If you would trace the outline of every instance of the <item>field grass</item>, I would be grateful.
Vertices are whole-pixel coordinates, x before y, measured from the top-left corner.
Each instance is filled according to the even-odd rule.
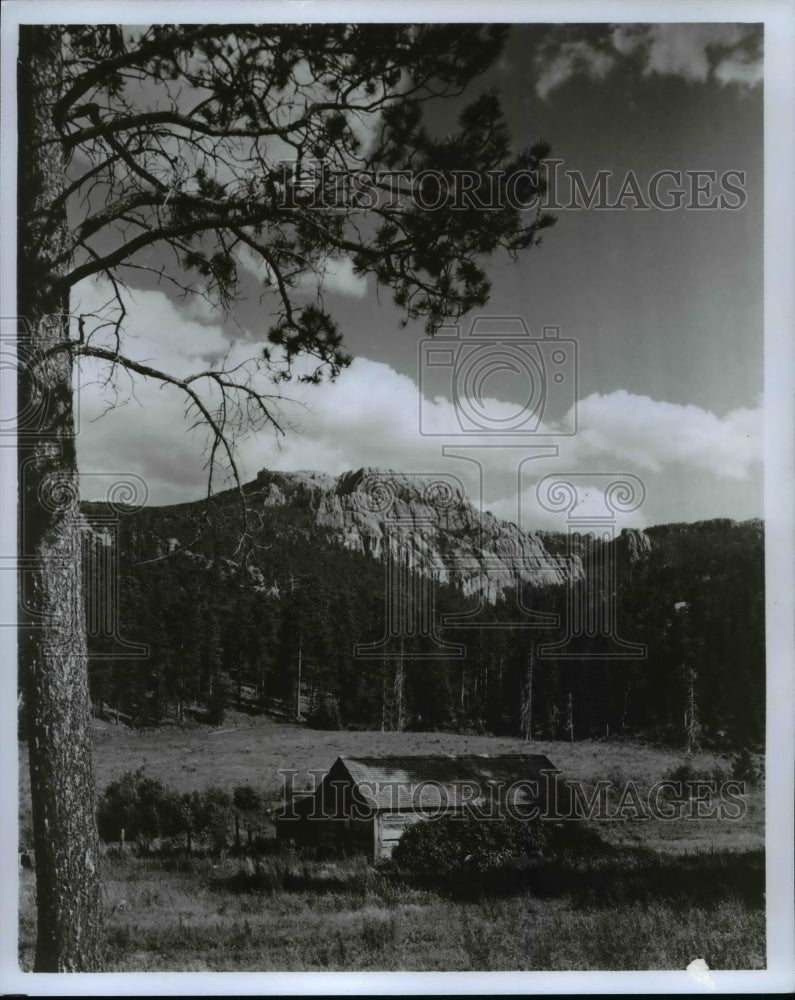
[[[652,782],[685,759],[683,753],[638,744],[607,741],[555,742],[538,741],[529,744],[518,739],[439,732],[322,731],[229,712],[228,721],[218,728],[199,725],[187,728],[167,726],[157,730],[140,731],[106,722],[94,721],[93,730],[97,784],[101,788],[127,770],[143,767],[146,773],[181,791],[246,782],[275,790],[279,788],[278,768],[312,769],[327,768],[340,754],[357,755],[429,753],[448,754],[488,754],[529,752],[546,754],[570,778],[583,781],[614,776]],[[710,754],[695,754],[693,760],[705,769],[721,763],[721,758]]]
[[[706,753],[686,754],[641,744],[603,741],[525,743],[519,739],[429,732],[320,731],[231,712],[222,727],[197,726],[183,729],[174,726],[146,732],[95,720],[93,733],[96,780],[99,790],[127,771],[141,768],[148,775],[181,792],[217,785],[227,788],[247,782],[263,790],[275,805],[282,797],[279,768],[294,769],[309,777],[309,770],[326,770],[339,755],[507,753],[530,752],[545,754],[566,778],[590,788],[598,780],[608,780],[617,787],[631,778],[643,790],[687,760],[700,771],[729,768],[728,760]],[[720,822],[690,818],[663,823],[619,823],[605,833],[614,843],[643,843],[671,853],[704,849],[760,849],[764,847],[764,797],[761,788],[749,789],[746,814],[741,820]],[[20,818],[24,830],[29,813],[29,784],[26,747],[20,744]]]
[[[759,856],[735,857],[726,879],[715,878],[715,870],[692,873],[702,892],[683,892],[680,885],[662,895],[643,891],[643,871],[627,881],[615,870],[602,873],[612,888],[607,895],[594,889],[590,877],[553,893],[467,894],[462,898],[385,877],[357,859],[333,862],[269,860],[279,867],[271,890],[247,891],[240,885],[238,861],[104,859],[107,918],[106,940],[110,971],[447,970],[683,969],[694,957],[703,957],[713,970],[764,967],[764,914]],[[34,921],[32,875],[24,872],[20,962],[26,968],[33,959]],[[738,863],[752,875],[739,891],[734,884]]]
[[[615,850],[601,865],[588,858],[536,873],[535,880],[508,893],[483,890],[457,893],[379,872],[360,858],[318,862],[292,853],[265,856],[266,877],[254,889],[241,873],[245,859],[103,857],[108,959],[111,971],[410,970],[683,969],[694,957],[704,958],[712,970],[765,967],[763,788],[756,787],[746,796],[747,812],[740,820],[676,819],[600,824],[600,834]],[[642,745],[612,742],[523,743],[518,740],[439,733],[322,732],[233,713],[219,730],[201,726],[144,733],[107,723],[95,723],[95,764],[99,789],[128,770],[138,769],[180,791],[251,782],[276,801],[280,796],[279,768],[326,769],[339,754],[540,752],[546,754],[565,776],[590,787],[596,780],[633,781],[645,789],[683,763],[684,754]],[[20,963],[29,969],[35,938],[35,884],[29,871],[20,872]],[[22,837],[30,804],[25,746],[20,747],[20,800]],[[702,772],[730,768],[727,759],[695,753],[689,763]]]

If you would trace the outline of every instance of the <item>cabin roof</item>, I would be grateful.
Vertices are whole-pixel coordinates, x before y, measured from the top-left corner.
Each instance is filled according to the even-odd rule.
[[[338,775],[340,766],[348,772],[358,795],[379,810],[434,810],[460,807],[468,802],[483,801],[494,795],[501,802],[510,789],[518,802],[527,802],[544,795],[546,783],[558,771],[546,756],[537,754],[501,754],[497,755],[431,755],[341,756],[331,770]]]

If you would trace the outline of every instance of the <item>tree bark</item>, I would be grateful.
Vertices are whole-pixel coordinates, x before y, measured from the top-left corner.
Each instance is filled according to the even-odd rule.
[[[76,458],[71,354],[57,348],[68,340],[68,292],[59,282],[69,259],[57,263],[69,238],[66,217],[52,207],[65,184],[66,162],[52,112],[62,81],[59,30],[50,26],[20,28],[18,204],[18,315],[27,325],[27,337],[20,335],[18,434],[20,581],[20,664],[26,698],[38,912],[35,970],[40,972],[95,971],[101,968],[101,899],[91,742],[85,618],[82,588],[82,531]]]
[[[523,741],[532,741],[533,711],[533,680],[534,658],[534,650],[531,646],[528,655],[527,665],[522,680],[520,708],[520,736]]]

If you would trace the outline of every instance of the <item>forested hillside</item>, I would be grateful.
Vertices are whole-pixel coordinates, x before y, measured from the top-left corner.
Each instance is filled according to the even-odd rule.
[[[559,561],[550,583],[538,569],[519,575],[518,586],[506,587],[502,563],[498,587],[447,570],[483,523],[462,498],[452,529],[449,512],[427,529],[421,553],[402,566],[404,603],[418,607],[422,594],[433,594],[433,635],[397,634],[387,641],[386,560],[396,558],[386,545],[374,545],[372,517],[365,525],[335,500],[338,521],[328,520],[329,498],[344,487],[330,477],[280,477],[277,497],[272,473],[247,487],[255,543],[240,566],[241,510],[235,493],[221,494],[208,508],[202,503],[118,512],[115,541],[101,524],[111,511],[103,504],[84,505],[98,554],[116,544],[120,567],[117,637],[97,631],[92,640],[92,694],[96,711],[135,725],[152,726],[199,718],[218,724],[229,706],[304,720],[320,728],[455,729],[549,739],[640,737],[675,745],[733,749],[763,741],[765,680],[763,528],[761,522],[708,521],[624,532],[611,544],[581,539],[571,553],[565,536],[546,533],[524,536],[529,559]],[[492,518],[486,525],[492,547],[517,529]],[[148,645],[148,657],[119,657],[136,650],[118,641]],[[368,657],[354,650],[360,644],[375,644]]]

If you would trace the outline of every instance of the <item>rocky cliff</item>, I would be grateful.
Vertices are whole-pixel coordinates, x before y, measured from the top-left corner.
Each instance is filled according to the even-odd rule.
[[[578,555],[568,556],[559,545],[549,545],[550,533],[523,532],[513,523],[500,520],[488,512],[481,513],[470,502],[453,477],[417,475],[365,467],[336,477],[314,472],[281,473],[262,470],[253,485],[251,500],[267,508],[294,508],[302,513],[302,522],[316,525],[329,541],[380,560],[387,552],[392,559],[418,572],[435,576],[441,582],[460,586],[465,595],[480,594],[491,602],[518,580],[538,585],[567,583],[582,577],[582,565]]]

